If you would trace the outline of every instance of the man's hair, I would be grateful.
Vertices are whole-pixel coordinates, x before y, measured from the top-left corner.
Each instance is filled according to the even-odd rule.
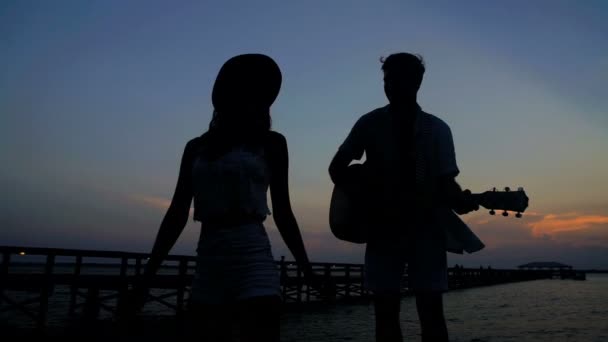
[[[382,64],[382,70],[385,71],[400,73],[398,72],[406,72],[412,75],[413,79],[416,83],[417,87],[420,88],[425,70],[425,64],[423,58],[419,54],[403,53],[394,53],[385,58],[381,56],[380,61]]]

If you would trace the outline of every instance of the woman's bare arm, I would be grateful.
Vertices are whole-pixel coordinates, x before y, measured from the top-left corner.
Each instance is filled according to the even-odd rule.
[[[268,160],[271,171],[270,190],[274,219],[278,229],[284,241],[298,263],[303,264],[308,264],[309,260],[306,252],[299,228],[291,207],[289,192],[288,177],[288,152],[286,140],[281,134],[272,131],[269,136],[267,151],[270,151]]]
[[[164,259],[168,254],[182,232],[188,220],[193,193],[192,186],[192,163],[200,138],[195,138],[187,143],[182,157],[177,185],[170,205],[164,217],[159,230],[152,250],[151,255],[144,272],[145,277],[155,274]]]

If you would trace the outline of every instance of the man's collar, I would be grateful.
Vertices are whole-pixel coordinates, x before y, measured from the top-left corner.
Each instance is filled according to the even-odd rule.
[[[422,129],[422,122],[423,122],[422,118],[425,113],[422,110],[419,104],[416,104],[414,124],[414,135],[417,136]],[[384,107],[384,108],[389,114],[390,112],[390,104],[389,104]]]

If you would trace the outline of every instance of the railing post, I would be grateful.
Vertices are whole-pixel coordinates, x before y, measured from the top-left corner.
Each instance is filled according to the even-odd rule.
[[[311,287],[310,283],[311,284],[312,279],[309,279],[309,281],[306,285],[306,301],[309,302],[310,302]],[[314,270],[313,273],[314,275]],[[313,276],[312,274],[311,276]],[[312,266],[311,267],[312,269]]]
[[[9,252],[5,252],[3,253],[3,257],[2,264],[0,270],[0,279],[6,279],[8,276],[8,272],[10,261],[11,254]],[[4,285],[5,281],[0,281],[0,303],[2,303],[3,294],[4,290]]]
[[[121,263],[120,274],[121,277],[125,277],[127,275],[128,267],[128,258],[125,256],[124,255],[121,259]]]
[[[76,262],[73,275],[73,278],[70,290],[70,299],[69,314],[72,315],[74,314],[77,300],[78,290],[78,279],[81,273],[82,259],[83,259],[81,255],[76,256]]]
[[[345,297],[349,298],[350,296],[351,279],[350,276],[350,265],[346,265],[345,268]]]
[[[141,274],[142,263],[141,258],[142,257],[138,256],[135,261],[135,275],[138,276]]]
[[[300,263],[296,263],[296,276],[297,280],[296,295],[296,299],[297,303],[301,303],[302,299],[302,292],[303,286],[302,275],[302,271],[300,265]]]
[[[179,317],[181,317],[184,311],[183,310],[184,304],[185,282],[188,266],[188,259],[182,258],[179,262],[179,280],[176,303],[177,308],[176,315]]]
[[[1,266],[0,273],[3,277],[4,276],[8,275],[8,271],[11,257],[11,253],[9,252],[4,252],[3,255],[2,268]]]
[[[335,287],[332,281],[331,272],[331,265],[329,264],[325,264],[324,267],[324,296],[323,296],[325,300],[330,300],[335,298]]]
[[[48,303],[51,293],[53,285],[52,282],[52,274],[54,266],[55,258],[55,254],[48,254],[47,257],[45,266],[44,281],[43,285],[41,289],[40,298],[40,303],[37,322],[37,326],[40,328],[44,327],[46,324],[48,309]]]
[[[129,288],[128,279],[128,257],[124,255],[121,259],[120,276],[118,287],[118,293],[116,311],[118,317],[124,312],[124,307],[128,299],[128,292]]]
[[[367,296],[367,291],[365,288],[365,268],[364,264],[359,266],[360,270],[360,297]]]
[[[285,256],[281,256],[280,265],[280,283],[282,287],[283,298],[287,299],[286,294],[287,296],[287,278],[288,278],[285,260]]]
[[[96,320],[99,314],[100,308],[100,299],[99,297],[100,291],[98,287],[93,285],[88,288],[87,296],[84,309],[84,318],[88,321],[92,321]]]

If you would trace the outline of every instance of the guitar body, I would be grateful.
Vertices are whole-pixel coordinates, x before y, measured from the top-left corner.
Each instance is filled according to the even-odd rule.
[[[363,213],[360,202],[347,195],[341,188],[334,186],[330,203],[329,220],[330,229],[336,238],[345,241],[360,244],[367,242],[368,221]]]
[[[330,205],[329,219],[330,229],[336,238],[345,241],[360,244],[367,242],[368,234],[371,224],[370,213],[374,212],[373,207],[375,203],[373,194],[369,189],[366,181],[365,168],[360,164],[349,166],[349,184],[359,184],[359,188],[346,191],[335,185],[333,190]],[[469,228],[452,210],[448,210],[447,214],[438,216],[441,226],[448,227],[446,232],[448,250],[455,253],[462,253],[463,250],[471,253],[482,249],[484,245]],[[503,216],[508,216],[507,210],[517,212],[516,217],[521,217],[521,213],[527,209],[529,201],[528,197],[522,188],[515,192],[506,187],[505,191],[498,191],[494,190],[472,195],[479,205],[491,209],[490,214],[494,215],[494,209],[504,209]]]
[[[345,189],[338,186],[334,186],[330,203],[329,220],[330,229],[336,238],[345,241],[360,244],[367,242],[367,233],[370,228],[370,214],[373,210],[370,208],[373,198],[367,188],[367,176],[364,164],[355,164],[348,167],[348,183],[351,188]]]

